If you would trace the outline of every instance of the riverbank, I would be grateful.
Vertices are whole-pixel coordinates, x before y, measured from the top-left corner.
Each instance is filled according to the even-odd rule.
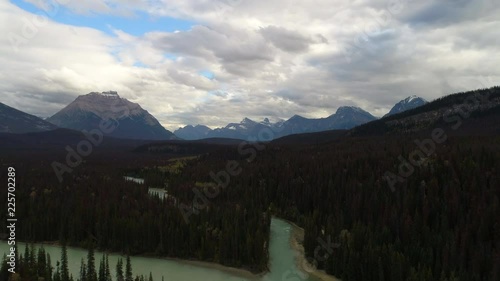
[[[323,270],[318,270],[313,267],[307,260],[305,256],[305,251],[303,246],[304,236],[304,229],[300,227],[291,221],[287,221],[291,226],[290,246],[298,253],[296,256],[296,263],[298,268],[303,271],[311,275],[317,279],[323,281],[342,281],[334,276],[329,275]]]
[[[254,273],[250,271],[243,268],[238,268],[226,266],[217,263],[204,261],[194,260],[189,260],[177,258],[164,257],[151,255],[134,255],[130,257],[146,258],[169,261],[184,265],[203,268],[210,270],[214,270],[222,272],[230,275],[248,280],[260,280],[267,272],[258,273]],[[62,246],[59,241],[46,241],[34,243],[34,245],[39,246],[49,246],[54,247],[61,248]],[[81,247],[69,246],[68,245],[67,249],[73,249],[77,250],[86,251],[87,249]],[[123,256],[123,254],[118,252],[107,252],[105,253]],[[23,242],[19,242],[25,245],[30,243]],[[57,261],[61,257],[55,257]],[[7,242],[4,240],[0,240],[0,241]]]
[[[216,270],[230,274],[234,276],[252,280],[260,280],[267,272],[258,273],[256,274],[244,269],[237,268],[225,266],[217,263],[200,261],[191,260],[187,260],[172,258],[161,258],[168,260],[176,262],[193,266],[202,267],[207,269]]]

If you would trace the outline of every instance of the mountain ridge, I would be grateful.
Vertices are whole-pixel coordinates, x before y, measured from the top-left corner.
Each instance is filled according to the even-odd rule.
[[[58,127],[53,124],[33,115],[24,112],[14,108],[0,102],[0,133],[21,133],[40,132],[54,130]]]
[[[178,137],[188,140],[194,140],[206,138],[228,138],[248,140],[253,140],[256,138],[266,138],[270,136],[259,136],[265,131],[273,133],[273,139],[295,134],[307,133],[311,133],[329,130],[341,130],[350,129],[354,127],[376,119],[373,115],[358,107],[350,106],[342,106],[337,109],[336,113],[324,118],[307,118],[296,114],[287,120],[278,120],[273,123],[267,118],[260,122],[252,120],[246,117],[238,123],[230,123],[226,126],[213,129],[208,128],[207,126],[201,125],[194,126],[190,125],[180,128],[174,132]]]

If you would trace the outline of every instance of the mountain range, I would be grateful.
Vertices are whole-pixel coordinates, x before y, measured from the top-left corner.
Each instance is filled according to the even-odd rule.
[[[299,115],[295,115],[286,121],[280,120],[277,122],[273,123],[267,118],[260,122],[254,121],[248,118],[244,118],[240,123],[231,123],[226,126],[221,128],[211,129],[204,125],[197,125],[195,126],[189,125],[179,129],[173,132],[178,138],[189,140],[196,140],[206,138],[229,138],[250,140],[255,139],[264,140],[269,137],[264,132],[272,132],[273,139],[279,138],[288,135],[310,133],[332,130],[346,130],[378,119],[366,111],[358,107],[348,106],[342,106],[337,109],[336,113],[325,118],[311,119]],[[405,99],[397,103],[388,114],[389,115],[400,113],[427,103],[424,99],[414,96]]]
[[[120,97],[116,91],[101,92],[94,92],[79,96],[67,106],[46,120],[28,114],[0,103],[0,133],[23,133],[48,131],[62,128],[80,131],[85,130],[89,131],[99,128],[101,120],[113,120],[117,127],[107,135],[116,138],[146,140],[161,140],[182,139],[187,140],[218,139],[270,140],[290,135],[319,132],[331,130],[347,130],[378,119],[359,107],[347,106],[342,106],[337,109],[336,113],[324,118],[314,119],[296,115],[287,120],[278,120],[273,122],[266,118],[260,122],[245,118],[240,123],[232,123],[220,128],[212,129],[205,125],[187,126],[180,128],[173,133],[165,129],[154,116],[137,104]],[[427,104],[425,100],[415,96],[411,96],[397,103],[385,117],[391,116]]]

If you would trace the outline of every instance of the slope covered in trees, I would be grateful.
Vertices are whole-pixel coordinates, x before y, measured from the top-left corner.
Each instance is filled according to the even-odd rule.
[[[500,177],[500,136],[484,124],[498,119],[498,107],[491,103],[470,114],[462,129],[473,124],[486,134],[471,137],[454,129],[452,125],[440,123],[435,117],[424,119],[424,123],[398,122],[416,115],[431,116],[454,106],[452,100],[461,103],[467,98],[466,94],[444,98],[445,107],[431,103],[413,111],[389,117],[400,125],[390,127],[399,132],[411,132],[419,126],[424,126],[414,134],[408,134],[359,137],[366,128],[322,144],[295,145],[291,142],[258,143],[215,147],[203,150],[197,157],[172,161],[168,158],[177,148],[168,144],[156,144],[141,147],[133,152],[97,152],[59,183],[50,167],[51,153],[7,155],[1,160],[5,163],[17,163],[19,178],[17,195],[18,215],[24,221],[18,230],[18,239],[34,241],[66,240],[70,245],[89,246],[132,254],[146,254],[204,260],[259,271],[267,269],[270,216],[274,215],[294,221],[305,228],[304,246],[308,257],[314,257],[319,238],[335,241],[341,245],[324,260],[318,262],[319,267],[345,281],[417,281],[495,281],[500,279]],[[149,195],[147,187],[165,188],[169,195],[162,200]],[[145,186],[122,180],[125,174],[145,178]],[[5,210],[0,210],[0,220],[5,220]],[[6,193],[1,189],[0,199],[5,201]],[[497,100],[497,89],[489,96]]]
[[[240,158],[243,172],[239,176],[231,178],[231,184],[221,196],[226,200],[241,200],[254,207],[266,208],[273,213],[298,223],[305,228],[306,234],[304,244],[308,257],[314,257],[318,237],[337,241],[342,246],[332,253],[325,262],[320,262],[318,266],[343,280],[498,280],[500,260],[500,179],[497,172],[500,167],[500,137],[464,138],[451,138],[419,166],[414,166],[414,172],[397,185],[393,192],[384,176],[388,170],[397,173],[400,164],[399,155],[405,157],[416,148],[412,138],[385,137],[365,139],[353,138],[312,148],[296,149],[269,146],[250,165]],[[185,171],[193,181],[207,181],[210,167],[223,167],[223,159],[232,158],[228,154],[218,160],[216,156],[203,159]]]

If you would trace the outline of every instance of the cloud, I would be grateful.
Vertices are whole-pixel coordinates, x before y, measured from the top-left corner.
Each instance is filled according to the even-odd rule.
[[[375,0],[368,1],[318,0],[313,1],[269,0],[264,3],[245,0],[158,0],[154,1],[136,0],[77,1],[69,0],[54,2],[28,0],[40,9],[38,15],[27,12],[8,1],[0,2],[0,32],[6,35],[0,38],[0,91],[4,102],[33,114],[46,117],[52,115],[79,95],[93,91],[116,90],[122,96],[140,104],[159,119],[167,128],[174,129],[186,124],[206,124],[210,126],[220,126],[248,117],[260,120],[264,117],[288,118],[295,114],[311,117],[326,117],[343,105],[357,105],[381,117],[398,101],[414,93],[431,100],[459,89],[493,86],[500,77],[499,56],[500,5],[494,0],[447,0],[443,1]],[[58,23],[52,15],[57,10],[45,3],[58,3],[59,11],[92,17],[107,15],[124,17],[134,24],[134,14],[147,14],[150,18],[172,17],[196,23],[189,29],[173,32],[154,31],[132,35],[125,29],[113,29],[110,35],[92,28]],[[199,73],[213,73],[213,79],[208,79]]]
[[[270,42],[275,46],[287,52],[301,52],[306,51],[309,47],[309,45],[313,43],[312,39],[300,34],[300,33],[292,31],[282,27],[273,26],[269,26],[265,28],[261,28],[260,31],[264,38]],[[323,41],[327,39],[323,37]]]

